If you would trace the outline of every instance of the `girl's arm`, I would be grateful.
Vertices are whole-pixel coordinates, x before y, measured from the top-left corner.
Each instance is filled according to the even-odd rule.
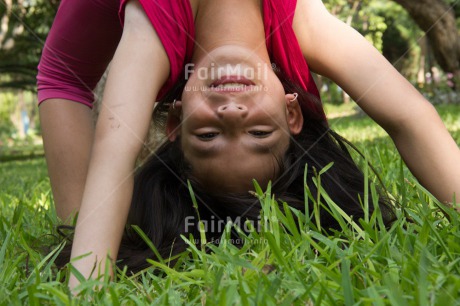
[[[112,62],[106,86],[102,105],[96,128],[95,137],[82,203],[78,219],[72,251],[72,258],[89,253],[90,255],[74,262],[74,266],[86,277],[90,276],[94,267],[93,277],[104,271],[106,255],[115,261],[131,202],[133,183],[133,171],[138,153],[141,149],[147,133],[156,96],[169,74],[169,61],[160,40],[140,5],[137,1],[131,1],[126,5],[125,24],[122,37]],[[73,288],[77,285],[76,279],[72,278],[69,285]]]
[[[102,76],[113,56],[122,34],[122,29],[118,15],[119,3],[115,1],[95,0],[62,0],[45,43],[38,68],[37,81],[37,91],[39,103],[40,120],[47,164],[56,211],[62,221],[70,223],[81,205],[94,135],[93,115],[90,108],[94,99],[93,90]]]
[[[297,6],[293,27],[305,58],[312,70],[333,80],[347,92],[359,105],[362,109],[389,133],[402,157],[412,172],[422,184],[440,200],[446,202],[452,202],[455,193],[460,199],[460,150],[446,129],[433,106],[403,77],[393,67],[371,44],[357,32],[328,13],[321,0],[299,0]]]

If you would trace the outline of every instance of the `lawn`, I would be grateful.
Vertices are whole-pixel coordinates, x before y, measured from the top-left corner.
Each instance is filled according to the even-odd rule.
[[[460,222],[457,213],[450,209],[446,209],[422,188],[404,166],[391,141],[380,128],[350,105],[340,106],[327,105],[331,127],[353,142],[373,165],[387,189],[398,204],[397,219],[389,229],[382,226],[379,212],[366,216],[365,220],[351,220],[330,201],[319,203],[307,197],[306,205],[323,205],[329,208],[342,225],[342,232],[326,236],[314,216],[307,216],[273,200],[269,191],[257,191],[263,207],[262,220],[267,220],[260,231],[241,235],[245,242],[243,248],[236,248],[223,238],[218,246],[209,246],[214,252],[203,252],[204,246],[193,246],[179,259],[177,268],[169,267],[167,262],[152,262],[152,268],[134,276],[128,276],[120,270],[114,283],[106,278],[82,282],[80,287],[81,295],[73,298],[66,286],[69,269],[58,271],[52,263],[60,247],[55,229],[58,222],[54,210],[44,159],[38,158],[28,160],[1,162],[0,167],[0,305],[45,304],[69,305],[92,304],[121,305],[170,304],[194,304],[225,305],[229,304],[340,305],[460,305]],[[460,144],[460,110],[458,106],[445,105],[437,108],[456,141]],[[365,161],[356,155],[372,182],[376,178],[365,165]],[[376,191],[371,182],[368,187],[369,193]],[[294,216],[298,216],[299,226],[295,225]],[[96,284],[101,290],[94,291]]]

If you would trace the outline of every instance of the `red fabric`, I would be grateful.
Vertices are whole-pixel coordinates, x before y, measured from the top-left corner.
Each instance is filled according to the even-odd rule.
[[[264,21],[267,49],[273,63],[277,65],[279,69],[291,79],[296,82],[309,92],[319,97],[319,93],[313,79],[307,64],[303,56],[292,26],[296,5],[296,0],[265,0],[263,3]]]
[[[308,66],[305,60],[292,27],[293,19],[294,18],[297,0],[263,0],[264,23],[267,49],[271,59],[272,63],[276,65],[278,69],[293,81],[297,83],[308,92],[320,99],[320,95]],[[303,112],[314,112],[321,117],[326,118],[324,111],[321,104],[310,101],[304,101],[301,105]]]
[[[46,42],[38,69],[39,71],[37,78],[39,102],[51,98],[63,98],[82,103],[91,107],[94,99],[92,92],[112,57],[121,36],[122,29],[120,23],[123,19],[124,7],[128,0],[78,0],[62,0],[60,7]],[[170,76],[158,94],[158,100],[181,78],[184,66],[191,61],[194,47],[195,30],[193,14],[189,0],[139,0],[163,44],[170,62]],[[272,60],[282,72],[309,92],[318,97],[319,93],[305,61],[292,28],[292,23],[296,6],[296,0],[263,0],[264,23],[267,48]],[[302,106],[311,110],[318,108],[312,104]],[[155,69],[155,67],[146,67],[146,69]],[[118,10],[120,15],[119,20],[117,14]]]
[[[62,0],[58,11],[46,41],[38,68],[37,82],[39,103],[49,98],[60,98],[67,99],[84,104],[91,107],[94,99],[93,91],[113,56],[123,31],[118,18],[119,0]]]

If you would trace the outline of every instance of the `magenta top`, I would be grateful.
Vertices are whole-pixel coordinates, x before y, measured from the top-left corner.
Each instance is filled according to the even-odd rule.
[[[61,0],[58,11],[46,41],[38,68],[37,82],[39,103],[49,98],[63,98],[84,104],[91,107],[94,100],[93,90],[102,76],[112,58],[122,34],[122,28],[118,18],[119,0]]]
[[[272,61],[291,79],[296,82],[305,89],[312,94],[319,97],[319,93],[317,88],[301,50],[294,32],[292,26],[297,0],[265,0],[263,3],[264,23],[267,49]]]
[[[121,36],[122,29],[119,20],[123,20],[124,6],[128,0],[91,0],[62,0],[60,7],[44,48],[37,78],[39,103],[50,98],[63,98],[82,103],[91,107],[93,99],[93,90],[112,57]],[[185,65],[191,61],[194,47],[195,30],[193,14],[189,0],[139,0],[164,47],[170,62],[170,76],[159,92],[157,99],[161,99],[180,79]],[[319,97],[318,91],[292,28],[292,24],[296,6],[296,0],[263,0],[264,25],[267,49],[272,61],[286,75],[313,95]],[[318,107],[313,105],[302,105],[311,111]]]

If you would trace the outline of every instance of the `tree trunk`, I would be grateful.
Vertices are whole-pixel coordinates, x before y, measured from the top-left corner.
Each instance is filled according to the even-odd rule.
[[[8,29],[9,24],[9,20],[11,12],[12,4],[12,0],[5,0],[3,4],[5,7],[5,13],[2,17],[1,15],[0,24],[0,49],[2,48]]]
[[[448,6],[443,0],[393,0],[407,10],[407,11],[417,24],[426,34],[432,48],[436,60],[440,66],[445,72],[452,73],[457,77],[457,82],[460,82],[460,39],[457,28],[455,16],[453,8]]]
[[[421,87],[425,87],[426,83],[426,78],[425,67],[426,63],[427,45],[426,37],[424,37],[418,41],[420,48],[421,52],[420,57],[417,76],[417,82],[420,88]]]

